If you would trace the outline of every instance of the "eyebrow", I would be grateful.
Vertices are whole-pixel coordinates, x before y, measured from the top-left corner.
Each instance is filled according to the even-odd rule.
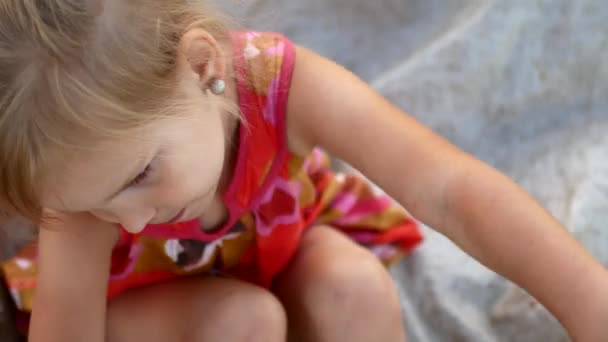
[[[143,161],[138,163],[136,168],[129,172],[129,175],[119,188],[105,199],[106,202],[110,201],[117,196],[122,192],[127,189],[136,177],[155,159],[157,154],[155,153],[152,158],[140,159]]]

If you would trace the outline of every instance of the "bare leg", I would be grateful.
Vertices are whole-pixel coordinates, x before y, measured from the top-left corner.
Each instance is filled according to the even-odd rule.
[[[332,342],[365,342],[374,341],[401,342],[405,341],[397,290],[389,274],[381,263],[368,251],[357,245],[341,233],[330,227],[318,226],[307,232],[299,251],[294,260],[277,281],[275,291],[285,306],[289,319],[289,332],[290,340],[299,341]]]
[[[210,277],[195,277],[127,292],[109,303],[108,312],[108,342],[130,342],[134,341],[159,342],[213,342],[217,341],[230,342],[242,341],[255,342],[283,342],[286,338],[286,317],[280,302],[268,291],[240,281]]]

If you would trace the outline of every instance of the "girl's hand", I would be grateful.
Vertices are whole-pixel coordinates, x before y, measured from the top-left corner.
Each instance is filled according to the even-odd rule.
[[[39,246],[39,271],[29,336],[30,341],[83,341],[100,342],[105,341],[106,299],[112,249],[118,239],[118,229],[112,224],[104,222],[87,213],[66,213],[44,209],[40,225]]]

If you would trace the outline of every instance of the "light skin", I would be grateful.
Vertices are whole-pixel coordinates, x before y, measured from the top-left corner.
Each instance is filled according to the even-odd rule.
[[[230,176],[232,149],[229,143],[237,123],[217,107],[206,105],[183,116],[148,127],[146,142],[130,140],[99,143],[99,153],[75,156],[63,173],[71,176],[46,188],[45,205],[57,220],[46,220],[40,232],[40,274],[30,333],[30,341],[89,341],[174,340],[177,333],[185,341],[243,340],[284,341],[288,330],[291,340],[337,341],[404,340],[396,292],[388,274],[370,254],[328,227],[311,227],[294,261],[280,276],[272,293],[241,282],[200,277],[129,292],[108,304],[105,300],[111,251],[118,235],[115,222],[136,233],[148,223],[167,222],[186,206],[185,219],[201,216],[204,226],[211,227],[221,223],[226,213],[218,197]],[[316,144],[355,166],[395,198],[418,218],[439,230],[482,263],[527,289],[554,313],[576,341],[603,341],[608,334],[608,293],[608,273],[558,223],[508,178],[459,150],[391,105],[348,71],[302,48],[298,48],[288,107],[288,142],[291,152],[304,155]],[[196,102],[205,103],[209,83],[216,77],[228,80],[227,98],[236,101],[234,85],[230,80],[229,48],[200,29],[192,29],[182,37],[178,60],[180,79],[179,90]],[[243,308],[252,305],[261,308],[254,322]],[[358,279],[373,279],[368,287],[357,287]],[[80,281],[64,281],[78,273]],[[151,160],[149,172],[142,174]]]

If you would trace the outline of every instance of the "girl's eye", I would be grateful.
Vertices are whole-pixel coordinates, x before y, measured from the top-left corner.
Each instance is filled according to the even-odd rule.
[[[144,170],[139,174],[130,182],[129,186],[132,186],[137,185],[143,182],[148,176],[151,170],[151,164],[148,164]]]

